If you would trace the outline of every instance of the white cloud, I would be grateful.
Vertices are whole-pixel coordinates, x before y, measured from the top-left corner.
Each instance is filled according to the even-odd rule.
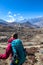
[[[15,13],[14,16],[17,16]]]
[[[37,16],[33,17],[30,17],[34,19],[35,18],[39,18],[43,17],[43,16]]]
[[[16,14],[13,15],[15,16],[20,16],[22,14],[18,13]]]
[[[12,22],[16,21],[16,20],[12,14],[13,13],[9,11],[7,16],[7,20],[8,22]],[[16,16],[16,15],[15,14],[15,16]]]
[[[24,16],[20,16],[21,20],[23,17]]]
[[[8,21],[9,22],[13,22],[17,20],[11,15],[9,15],[8,18],[7,22]]]
[[[7,16],[10,17],[14,17],[11,15]]]
[[[24,18],[20,13],[14,14],[11,13],[13,12],[9,11],[7,17],[7,21],[10,22],[19,21],[24,20]]]
[[[37,18],[41,17],[43,16],[37,16]]]
[[[7,21],[11,23],[12,22],[16,21],[17,20],[13,18],[8,20]]]
[[[7,15],[12,14],[10,10],[8,13],[9,14]]]
[[[20,15],[19,20],[24,20],[24,18],[25,17],[21,16]]]

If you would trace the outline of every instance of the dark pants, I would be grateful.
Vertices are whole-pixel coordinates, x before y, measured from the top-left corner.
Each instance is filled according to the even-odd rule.
[[[14,65],[12,62],[10,65]],[[22,65],[22,64],[21,63],[21,65]]]
[[[15,65],[11,63],[10,65]]]

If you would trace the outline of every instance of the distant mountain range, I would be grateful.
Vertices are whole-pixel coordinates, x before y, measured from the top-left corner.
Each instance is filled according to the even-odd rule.
[[[5,21],[3,21],[5,20],[0,19],[0,25],[7,25],[9,23]]]
[[[30,22],[34,25],[36,25],[40,27],[43,27],[43,17],[40,17],[36,18],[30,19]]]
[[[0,25],[4,25],[11,26],[19,26],[32,28],[36,28],[43,27],[43,17],[37,17],[39,18],[27,19],[29,20],[25,19],[18,22],[15,22],[9,23],[1,19],[0,20]]]

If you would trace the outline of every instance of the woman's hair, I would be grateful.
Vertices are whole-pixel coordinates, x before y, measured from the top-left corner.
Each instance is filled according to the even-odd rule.
[[[13,38],[17,39],[18,37],[18,33],[14,33],[13,36]]]

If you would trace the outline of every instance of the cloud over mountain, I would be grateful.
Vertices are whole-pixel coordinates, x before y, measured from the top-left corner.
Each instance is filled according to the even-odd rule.
[[[7,15],[7,20],[8,22],[19,21],[24,20],[24,17],[19,13],[12,13],[10,10]]]

